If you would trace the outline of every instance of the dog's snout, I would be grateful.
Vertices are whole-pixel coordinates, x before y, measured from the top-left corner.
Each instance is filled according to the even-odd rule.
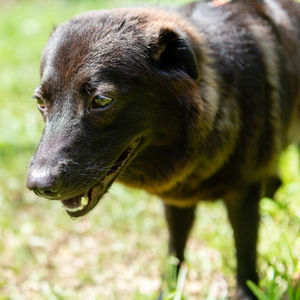
[[[53,199],[59,198],[59,190],[62,180],[62,172],[59,171],[59,168],[52,169],[42,168],[34,168],[30,170],[27,179],[27,187],[31,190],[33,190],[37,195],[48,198]]]

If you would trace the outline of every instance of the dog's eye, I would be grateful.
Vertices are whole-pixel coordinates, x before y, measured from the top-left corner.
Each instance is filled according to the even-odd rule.
[[[112,103],[113,99],[108,97],[97,95],[99,96],[95,96],[91,102],[89,108],[93,109],[104,108],[108,106]]]
[[[37,100],[37,105],[39,109],[39,110],[44,111],[46,106],[45,105],[44,101],[42,99],[38,98],[36,98]]]

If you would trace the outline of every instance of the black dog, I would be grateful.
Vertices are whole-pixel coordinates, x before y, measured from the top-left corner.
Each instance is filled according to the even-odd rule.
[[[281,151],[290,143],[298,141],[300,120],[300,5],[290,0],[235,0],[221,5],[221,1],[197,2],[181,7],[177,12],[148,8],[95,11],[78,16],[54,30],[43,52],[41,67],[41,82],[34,95],[46,124],[41,141],[31,163],[27,184],[35,193],[46,198],[62,200],[69,214],[74,217],[84,216],[93,208],[115,180],[160,196],[164,202],[170,234],[170,249],[182,262],[185,243],[194,219],[195,207],[199,200],[224,199],[234,231],[238,263],[237,270],[239,297],[255,298],[246,286],[246,280],[258,281],[256,269],[256,246],[259,216],[258,203],[263,191],[274,193],[279,183],[276,173],[276,161]]]

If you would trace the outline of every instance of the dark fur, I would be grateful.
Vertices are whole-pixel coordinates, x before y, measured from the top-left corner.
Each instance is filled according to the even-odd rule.
[[[41,141],[31,163],[27,185],[38,194],[53,199],[68,199],[84,193],[100,180],[130,142],[136,138],[142,138],[142,142],[134,156],[118,177],[119,182],[144,189],[161,197],[164,202],[170,231],[170,250],[182,260],[185,243],[194,218],[194,207],[199,200],[224,198],[234,232],[238,259],[237,276],[240,298],[242,294],[254,298],[244,283],[248,278],[257,283],[258,277],[255,269],[258,220],[258,203],[263,191],[272,196],[280,183],[276,171],[276,162],[279,154],[290,143],[299,142],[300,60],[300,6],[289,0],[271,0],[265,1],[236,0],[217,8],[205,2],[196,2],[185,6],[174,12],[152,9],[127,9],[91,12],[76,17],[56,29],[52,34],[44,50],[41,65],[41,83],[36,92],[36,96],[44,100],[46,108],[43,114],[46,125]],[[114,103],[107,109],[95,112],[89,111],[88,105],[95,94],[107,95],[114,98]]]

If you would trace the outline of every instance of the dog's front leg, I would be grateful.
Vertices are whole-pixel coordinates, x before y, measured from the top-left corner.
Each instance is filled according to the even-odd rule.
[[[256,248],[258,231],[259,217],[259,210],[258,206],[260,198],[261,184],[253,184],[248,187],[241,198],[226,202],[229,218],[233,228],[234,233],[237,261],[237,300],[256,299],[246,284],[246,280],[250,280],[257,284],[258,280],[258,276],[256,270]]]
[[[184,260],[184,251],[188,236],[194,222],[195,216],[195,210],[196,206],[181,208],[165,204],[165,217],[167,222],[169,234],[169,255],[175,256],[179,260],[176,271],[178,276],[179,270],[181,265]],[[157,300],[163,300],[163,293],[161,292]]]
[[[184,251],[186,243],[188,236],[193,224],[195,216],[195,206],[185,208],[181,208],[165,204],[165,215],[168,227],[169,235],[169,255],[175,256],[179,260],[176,271],[178,275],[181,264],[184,259]],[[162,300],[163,298],[162,292],[159,296],[158,300]]]
[[[169,254],[174,256],[179,259],[178,271],[180,266],[184,259],[184,251],[186,243],[188,236],[193,224],[195,216],[195,206],[183,208],[181,208],[165,204],[165,215],[168,226],[169,234]]]

